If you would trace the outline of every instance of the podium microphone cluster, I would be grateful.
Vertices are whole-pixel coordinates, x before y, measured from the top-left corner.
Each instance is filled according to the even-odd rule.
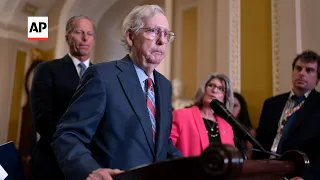
[[[225,106],[225,105],[218,100],[216,99],[215,99],[211,101],[210,105],[214,112],[229,123],[232,127],[234,131],[241,139],[249,141],[250,143],[260,151],[264,153],[266,153],[270,155],[274,155],[279,157],[281,155],[276,154],[266,151],[258,141],[254,138],[252,136],[247,128],[235,118],[232,114]]]

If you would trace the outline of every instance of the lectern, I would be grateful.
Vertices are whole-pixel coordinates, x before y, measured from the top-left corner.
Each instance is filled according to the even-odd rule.
[[[239,151],[234,147],[227,145],[222,145],[220,146],[210,146],[199,156],[183,158],[154,163],[154,164],[137,167],[120,174],[114,177],[114,180],[175,180],[179,179],[188,180],[225,180],[229,179],[244,180],[269,180],[282,179],[286,176],[298,176],[308,170],[310,165],[308,158],[303,152],[291,150],[286,152],[281,158],[272,160],[267,159],[265,160],[243,160],[243,159]]]

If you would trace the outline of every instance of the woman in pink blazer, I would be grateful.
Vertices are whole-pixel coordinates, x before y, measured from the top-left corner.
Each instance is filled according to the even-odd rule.
[[[186,108],[173,111],[173,121],[171,134],[170,136],[174,144],[175,144],[185,157],[192,156],[198,156],[211,144],[228,144],[234,146],[234,134],[231,126],[223,119],[213,112],[210,106],[210,102],[214,99],[218,99],[225,104],[229,111],[232,111],[234,101],[233,97],[233,93],[230,80],[225,74],[213,73],[204,82],[198,90],[194,98],[195,100],[195,105],[189,108]]]

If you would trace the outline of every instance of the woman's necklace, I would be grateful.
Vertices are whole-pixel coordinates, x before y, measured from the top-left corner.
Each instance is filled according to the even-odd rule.
[[[217,137],[219,132],[217,123],[213,121],[211,122],[213,123],[210,127],[210,123],[206,121],[211,121],[206,119],[204,120],[206,124],[207,124],[210,129],[210,133],[207,129],[207,134],[211,137]]]
[[[205,112],[204,114],[202,110],[201,113],[202,116],[205,120],[204,119],[206,126],[207,124],[210,130],[209,132],[207,129],[207,134],[211,137],[213,138],[218,136],[219,132],[218,128],[218,124],[217,123],[214,115],[211,117],[205,115]],[[210,125],[210,123],[206,121],[210,121],[214,124]],[[211,119],[212,119],[213,117],[213,120],[208,120]]]

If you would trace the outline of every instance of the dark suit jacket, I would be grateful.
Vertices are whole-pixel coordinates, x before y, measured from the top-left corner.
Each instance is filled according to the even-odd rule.
[[[291,126],[289,127],[287,136],[282,140],[282,152],[278,153],[283,153],[289,150],[299,150],[306,153],[310,159],[311,167],[311,172],[302,176],[306,179],[304,180],[315,179],[319,179],[320,177],[319,168],[320,170],[320,94],[313,89],[309,95],[304,104],[298,112],[297,110],[295,117]],[[286,93],[281,95],[280,95],[267,99],[264,104],[259,124],[257,131],[257,139],[266,150],[270,150],[277,132],[278,126],[279,121],[283,110],[288,99],[290,93]],[[259,159],[268,158],[269,155],[258,153],[254,153],[254,158]]]
[[[146,97],[143,92],[136,72],[129,56],[127,56],[121,60],[96,64],[87,69],[73,98],[70,106],[62,118],[59,124],[53,140],[52,146],[62,169],[67,179],[84,179],[94,170],[101,168],[118,168],[123,170],[127,170],[134,167],[167,159],[169,155],[174,158],[182,156],[175,146],[173,146],[170,136],[172,120],[171,91],[171,85],[169,81],[158,72],[154,71],[156,102],[156,120],[157,124],[156,141],[155,146],[152,137],[152,131],[151,124],[147,109],[146,101]]]
[[[30,102],[31,100],[31,107],[36,128],[41,137],[34,152],[33,159],[33,163],[34,179],[41,179],[44,177],[54,179],[63,177],[54,155],[50,144],[58,122],[66,110],[73,95],[79,83],[79,77],[73,62],[70,57],[67,55],[62,58],[50,61],[43,62],[38,65],[35,72],[32,84]]]

